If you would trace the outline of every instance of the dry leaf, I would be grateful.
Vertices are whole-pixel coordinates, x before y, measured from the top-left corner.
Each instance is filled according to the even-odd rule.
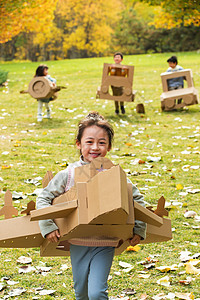
[[[119,262],[119,266],[121,266],[123,268],[128,268],[132,267],[132,265],[128,263],[120,261]]]
[[[196,216],[198,214],[196,212],[192,211],[185,211],[184,216],[186,218],[191,218]]]
[[[26,264],[28,264],[32,262],[32,259],[29,257],[21,256],[17,259],[17,263]]]
[[[27,273],[32,272],[36,270],[35,267],[31,266],[22,266],[19,268],[18,269],[19,274],[23,273]]]
[[[186,265],[186,273],[189,274],[199,275],[200,273],[200,269],[197,269],[196,266],[195,268],[191,262],[187,262]]]
[[[189,285],[192,281],[192,277],[187,277],[187,279],[185,280],[179,280],[179,283],[185,285]]]
[[[174,271],[178,269],[177,265],[175,264],[171,266],[164,266],[156,267],[156,269],[162,272]]]
[[[181,184],[177,184],[176,187],[177,190],[179,190],[183,189],[183,186]]]
[[[193,293],[177,293],[179,292],[175,293],[175,296],[180,299],[188,300],[192,300],[190,299],[194,300],[195,299]]]
[[[164,286],[169,287],[170,285],[169,276],[166,276],[158,280],[157,281],[158,284]]]
[[[137,252],[142,248],[138,245],[134,246],[128,246],[126,250],[127,251],[133,251]]]
[[[141,278],[146,279],[150,277],[152,275],[148,274],[139,274],[138,277]]]
[[[46,289],[39,291],[39,295],[43,295],[41,296],[46,295],[50,295],[56,292],[56,290],[49,290]]]
[[[26,289],[22,288],[18,288],[13,290],[12,290],[8,292],[8,295],[11,297],[19,296],[20,295],[25,292],[26,292]]]
[[[10,169],[12,167],[9,165],[2,165],[2,167],[0,167],[4,170],[5,169]]]

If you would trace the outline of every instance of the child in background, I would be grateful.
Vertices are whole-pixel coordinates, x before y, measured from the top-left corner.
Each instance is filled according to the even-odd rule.
[[[111,66],[109,72],[111,76],[120,76],[124,77],[127,75],[127,71],[126,69],[118,68],[117,67],[118,64],[121,64],[123,57],[122,53],[118,52],[117,51],[114,55],[114,61],[116,65],[117,66],[113,65],[112,68]],[[111,86],[113,93],[114,96],[121,96],[123,93],[123,88],[122,86],[120,87]],[[115,101],[115,114],[119,115],[119,102],[117,101]],[[125,114],[124,102],[120,102],[120,106],[122,114]]]
[[[40,122],[42,121],[42,111],[43,103],[45,104],[46,110],[46,118],[50,119],[51,115],[51,110],[49,106],[49,102],[55,99],[55,97],[53,98],[54,97],[47,99],[38,99],[38,106],[37,121]],[[33,77],[44,76],[52,83],[53,86],[57,85],[56,84],[56,79],[52,78],[49,74],[48,76],[48,66],[46,65],[40,65],[36,70],[35,76]]]
[[[168,89],[169,91],[178,89],[182,89],[184,86],[184,77],[179,77],[175,78],[169,79],[167,81],[168,85]],[[178,61],[176,56],[171,56],[167,61],[169,65],[169,69],[168,67],[167,72],[174,72],[184,70],[181,66],[178,65]],[[178,103],[179,105],[182,101],[182,99],[178,99],[177,105]]]
[[[86,118],[79,122],[77,135],[76,138],[76,145],[79,150],[81,155],[80,160],[71,164],[64,170],[59,172],[50,182],[46,188],[42,192],[37,199],[37,209],[43,208],[51,205],[53,199],[71,188],[74,184],[74,169],[77,167],[88,164],[94,159],[98,157],[105,157],[107,153],[111,148],[114,135],[114,132],[111,126],[104,118],[96,112],[91,112],[86,117]],[[75,295],[77,300],[93,300],[108,299],[107,287],[108,289],[107,281],[114,255],[115,247],[91,247],[79,245],[74,245],[69,239],[70,247],[70,253],[74,283]],[[43,220],[39,222],[42,235],[51,242],[58,242],[60,235],[58,227],[53,220]],[[132,238],[129,243],[133,246],[139,243],[141,239],[145,239],[146,229],[146,224],[136,219]],[[136,186],[132,185],[133,195],[133,201],[136,201],[144,206],[144,201],[142,196]],[[127,179],[129,183],[131,181]]]

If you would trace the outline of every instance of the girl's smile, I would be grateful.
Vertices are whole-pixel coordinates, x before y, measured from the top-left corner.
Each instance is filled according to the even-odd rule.
[[[110,152],[109,139],[106,130],[98,126],[94,125],[87,127],[84,131],[80,142],[78,141],[76,142],[77,148],[81,150],[81,153],[85,162],[90,162],[94,159],[98,157],[104,157],[109,150]]]

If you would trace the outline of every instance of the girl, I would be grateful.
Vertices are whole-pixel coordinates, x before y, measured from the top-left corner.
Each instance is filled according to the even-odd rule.
[[[88,164],[94,159],[98,157],[104,157],[111,148],[114,135],[114,132],[110,124],[100,115],[96,112],[92,112],[87,115],[86,118],[79,122],[78,130],[76,138],[76,145],[81,154],[80,160],[71,164],[68,168],[58,173],[50,182],[37,199],[37,209],[52,205],[51,204],[53,199],[63,193],[75,184],[70,178],[73,173],[70,171],[70,177],[69,175],[69,171],[82,165]],[[75,291],[76,300],[99,300],[108,299],[107,288],[107,281],[113,259],[115,249],[112,247],[95,247],[79,246],[71,244],[70,247],[70,253]],[[42,235],[50,241],[53,242],[58,242],[60,237],[59,230],[53,220],[43,220],[39,222]],[[133,246],[139,243],[141,239],[145,239],[146,224],[140,221],[135,221],[133,236],[129,243]],[[139,192],[137,188],[133,185],[133,199],[144,206],[143,196]]]
[[[49,105],[49,101],[56,99],[52,97],[53,98],[47,99],[38,99],[38,108],[37,121],[40,122],[42,121],[42,111],[43,104],[44,102],[46,108],[47,114],[46,116],[49,120],[51,116],[51,111]],[[43,76],[49,80],[53,84],[51,85],[56,86],[56,79],[52,78],[49,74],[48,76],[48,66],[46,65],[40,65],[36,70],[36,72],[34,77]]]

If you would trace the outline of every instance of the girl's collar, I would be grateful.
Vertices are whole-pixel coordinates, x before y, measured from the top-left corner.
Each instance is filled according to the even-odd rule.
[[[80,158],[80,162],[82,166],[83,165],[89,164],[89,162],[85,162],[83,156],[81,154]]]

